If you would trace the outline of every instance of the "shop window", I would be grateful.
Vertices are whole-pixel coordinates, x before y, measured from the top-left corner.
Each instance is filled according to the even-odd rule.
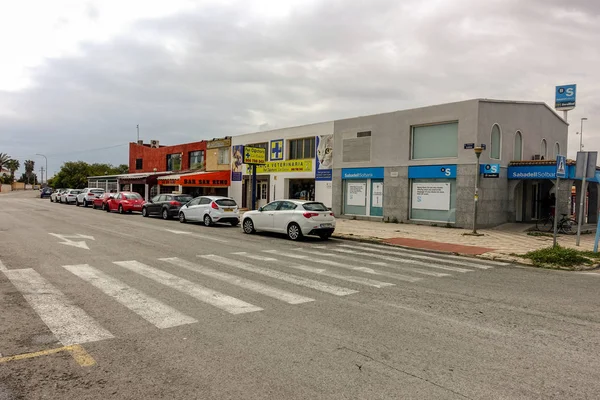
[[[231,151],[229,147],[224,147],[226,148],[219,148],[218,151],[218,164],[223,165],[223,164],[227,164],[227,166],[230,162],[230,153]]]
[[[458,122],[440,124],[423,126],[413,126],[411,134],[411,159],[417,159],[448,158],[454,158],[458,156]]]
[[[310,138],[296,139],[289,141],[288,149],[288,160],[300,159],[304,159],[315,158],[315,136]]]
[[[137,159],[136,160],[136,170],[144,169],[143,168],[143,159],[139,158]]]
[[[494,124],[492,128],[491,136],[491,140],[490,159],[500,159],[501,149],[501,132],[500,128],[498,124]]]
[[[204,151],[194,151],[189,153],[189,164],[188,168],[192,170],[203,169],[204,167]]]
[[[411,220],[419,220],[435,222],[452,223],[456,222],[456,180],[452,179],[413,179],[411,186],[411,211],[410,216]]]
[[[556,142],[554,148],[554,159],[556,159],[559,154],[560,156],[560,146],[558,142]]]
[[[167,161],[167,165],[166,170],[169,171],[177,171],[181,170],[181,153],[177,153],[173,154],[168,154],[166,160]]]
[[[541,147],[540,151],[541,159],[543,159],[543,160],[547,159],[547,143],[546,139],[542,139],[541,143]]]
[[[513,160],[519,161],[522,160],[522,150],[523,146],[522,139],[522,135],[520,131],[517,131],[515,134],[514,143]]]
[[[297,179],[289,181],[289,198],[293,199],[314,201],[315,197],[315,181],[312,179],[300,180]]]

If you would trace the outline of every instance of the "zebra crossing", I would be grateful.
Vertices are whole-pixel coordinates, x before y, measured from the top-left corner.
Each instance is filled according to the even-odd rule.
[[[411,250],[366,243],[347,244],[331,243],[327,245],[306,245],[288,249],[257,249],[253,251],[231,251],[224,254],[198,254],[195,259],[176,257],[167,257],[141,261],[137,260],[113,261],[109,266],[82,264],[60,266],[73,278],[94,288],[88,292],[95,296],[105,296],[114,301],[116,307],[122,307],[139,316],[142,320],[158,329],[165,329],[197,323],[202,314],[203,307],[213,307],[227,314],[236,315],[260,312],[273,305],[301,307],[306,304],[354,295],[366,290],[381,290],[415,284],[427,279],[441,279],[479,272],[509,264],[500,262],[463,258],[451,255],[433,255]],[[0,274],[4,274],[61,343],[71,345],[110,339],[116,336],[89,315],[76,299],[70,298],[34,268],[14,269],[0,262]],[[197,315],[177,309],[177,304],[168,304],[159,293],[150,293],[134,285],[142,285],[139,276],[166,290],[192,299],[198,304]],[[115,275],[115,270],[130,277],[127,284]],[[252,292],[249,302],[245,292]],[[262,302],[263,297],[271,300]],[[213,281],[221,282],[216,286]]]

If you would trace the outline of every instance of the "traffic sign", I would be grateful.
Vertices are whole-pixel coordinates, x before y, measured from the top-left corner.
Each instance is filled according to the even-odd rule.
[[[248,147],[244,147],[244,152],[243,163],[248,164],[265,164],[266,156],[266,149],[262,148],[254,147]]]
[[[576,86],[577,85],[573,84],[568,85],[556,86],[555,99],[555,109],[557,110],[568,111],[574,109],[576,104]]]
[[[557,155],[556,158],[556,176],[559,178],[566,178],[566,157],[561,155]]]
[[[482,164],[480,167],[480,173],[482,173],[484,178],[499,178],[500,166],[500,164]]]
[[[483,144],[483,143],[479,146],[484,150],[486,150],[486,144]]]
[[[465,143],[464,145],[464,149],[466,150],[470,149],[474,149],[475,147],[475,143]]]

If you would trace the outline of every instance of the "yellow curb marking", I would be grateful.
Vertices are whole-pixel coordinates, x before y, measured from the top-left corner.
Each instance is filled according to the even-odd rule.
[[[88,367],[96,365],[95,361],[81,345],[76,344],[62,347],[35,352],[0,358],[0,364],[12,361],[16,361],[26,359],[53,354],[65,351],[69,352],[78,364],[82,367]]]

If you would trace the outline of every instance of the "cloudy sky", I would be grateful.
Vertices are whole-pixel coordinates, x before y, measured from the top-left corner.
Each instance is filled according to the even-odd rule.
[[[569,113],[570,126],[569,156],[573,157],[578,145],[579,118],[589,117],[584,126],[584,142],[591,151],[600,148],[600,72],[600,0],[220,0],[204,1],[168,0],[23,0],[1,2],[0,14],[0,151],[22,160],[34,158],[37,171],[44,161],[34,153],[47,154],[51,176],[66,160],[127,163],[128,141],[135,141],[137,123],[143,140],[158,139],[164,144],[172,144],[453,101],[479,97],[540,101],[553,105],[555,84],[578,84],[578,107]]]

